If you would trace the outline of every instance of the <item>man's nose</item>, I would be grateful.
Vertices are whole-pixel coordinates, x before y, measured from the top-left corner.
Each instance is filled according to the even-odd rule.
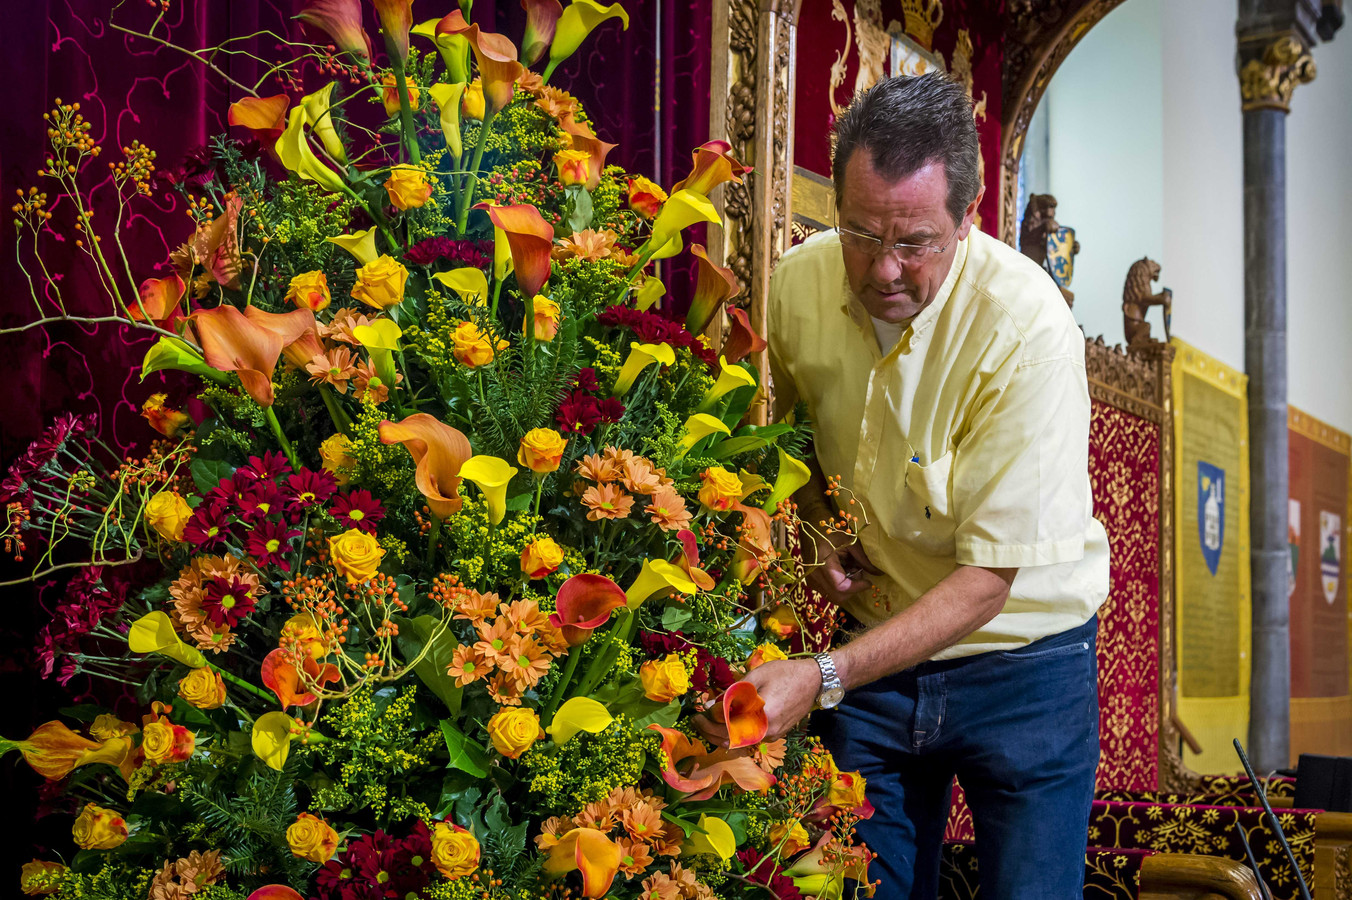
[[[905,269],[894,253],[884,252],[874,258],[870,268],[870,274],[875,284],[880,285],[890,285],[899,281]]]

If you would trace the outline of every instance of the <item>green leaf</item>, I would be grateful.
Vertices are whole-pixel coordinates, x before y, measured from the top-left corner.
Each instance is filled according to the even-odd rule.
[[[83,722],[93,722],[100,715],[108,711],[103,707],[96,704],[79,704],[81,705],[59,708],[58,713],[63,716]]]
[[[199,491],[206,493],[216,488],[222,480],[232,477],[235,471],[234,467],[224,460],[214,460],[198,457],[193,459],[190,469],[193,480]]]
[[[715,459],[724,460],[740,454],[757,450],[773,445],[778,438],[793,431],[792,426],[778,424],[765,426],[748,426],[739,430],[735,436],[720,441],[709,448],[705,455]]]
[[[686,837],[690,836],[698,830],[697,824],[676,815],[667,810],[663,810],[661,814],[663,819],[676,824],[681,827]]]
[[[589,226],[594,215],[592,199],[590,193],[581,185],[575,185],[566,189],[570,201],[569,205],[570,209],[567,223],[572,232],[581,231]]]
[[[459,712],[463,689],[455,684],[455,679],[446,673],[458,643],[449,629],[438,630],[442,620],[430,615],[425,615],[412,619],[397,617],[393,620],[399,626],[399,633],[396,638],[400,651],[407,661],[416,658],[435,636],[435,640],[426,654],[414,668],[414,673],[446,706],[454,714]]]
[[[637,715],[633,720],[633,726],[634,730],[641,733],[651,724],[669,728],[674,727],[681,713],[681,704],[679,700],[673,700],[665,704],[657,704],[645,699],[645,703],[657,708],[645,715]]]
[[[440,725],[450,757],[448,767],[458,769],[478,778],[488,777],[489,758],[486,750],[459,730],[450,720],[440,720]]]
[[[692,611],[684,607],[678,606],[668,606],[664,611],[662,617],[662,627],[669,631],[679,631],[694,617]]]

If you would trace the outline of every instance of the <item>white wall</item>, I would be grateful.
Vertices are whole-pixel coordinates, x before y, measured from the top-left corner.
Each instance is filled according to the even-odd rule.
[[[1127,266],[1144,254],[1162,263],[1161,283],[1174,291],[1172,333],[1235,368],[1244,368],[1242,122],[1234,63],[1236,0],[1127,0],[1092,30],[1062,64],[1045,95],[1047,184],[1030,183],[1029,189],[1058,196],[1058,221],[1076,228],[1083,246],[1073,284],[1076,317],[1090,337],[1102,333],[1111,344],[1122,341],[1120,299]],[[1315,47],[1318,75],[1314,83],[1297,88],[1288,121],[1288,329],[1290,403],[1345,431],[1352,431],[1352,27],[1349,23],[1333,42]],[[1151,311],[1152,333],[1161,334],[1159,312]]]

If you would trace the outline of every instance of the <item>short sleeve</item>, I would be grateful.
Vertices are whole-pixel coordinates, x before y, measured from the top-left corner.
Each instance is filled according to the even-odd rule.
[[[1090,510],[1088,468],[1089,396],[1083,362],[1067,355],[1020,364],[1002,388],[992,391],[978,406],[970,429],[954,450],[953,496],[956,560],[959,564],[996,568],[1041,566],[1081,560]]]

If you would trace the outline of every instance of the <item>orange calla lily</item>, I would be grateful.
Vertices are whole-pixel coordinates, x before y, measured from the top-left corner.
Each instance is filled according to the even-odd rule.
[[[697,258],[697,279],[694,294],[686,320],[686,327],[694,335],[702,334],[724,303],[740,291],[741,286],[731,269],[712,263],[708,258],[706,248],[699,244],[692,244],[690,253]]]
[[[557,877],[577,869],[582,875],[584,896],[590,898],[601,898],[607,893],[619,868],[622,856],[621,848],[599,830],[587,828],[574,828],[562,836],[549,852],[549,856],[543,867],[546,874]]]
[[[711,591],[715,586],[715,581],[706,571],[699,567],[699,555],[697,539],[694,533],[686,528],[677,532],[677,537],[682,546],[682,552],[673,562],[680,566],[690,580],[702,591]]]
[[[413,25],[411,12],[412,0],[372,0],[383,32],[395,57],[390,64],[402,67],[409,54],[409,32]]]
[[[734,506],[735,510],[742,512],[741,535],[732,565],[734,575],[744,584],[749,584],[763,567],[766,560],[774,557],[776,553],[773,543],[772,526],[770,516],[762,510],[739,503]]]
[[[589,157],[586,161],[588,173],[585,185],[587,190],[593,190],[598,186],[608,153],[619,145],[602,141],[594,136],[587,136],[576,134],[570,134],[572,149],[588,153]]]
[[[299,308],[283,313],[272,313],[251,305],[244,310],[244,314],[249,320],[279,336],[282,340],[284,349],[294,343],[303,339],[309,334],[318,335],[316,322],[312,311],[307,308]]]
[[[764,351],[768,345],[767,341],[752,328],[746,309],[734,307],[727,312],[732,320],[732,328],[723,345],[723,355],[728,362],[734,364],[752,355]]]
[[[752,171],[751,167],[744,166],[730,154],[732,144],[721,140],[714,140],[697,147],[692,153],[694,164],[690,175],[674,186],[672,192],[686,189],[706,195],[715,187],[727,181],[742,182],[742,176]]]
[[[740,681],[730,686],[724,693],[720,702],[711,712],[715,719],[725,724],[729,739],[729,749],[735,750],[755,745],[763,740],[768,729],[768,719],[764,709],[765,704],[752,682]]]
[[[266,146],[273,144],[286,128],[286,115],[289,105],[289,98],[285,93],[268,97],[246,97],[230,105],[228,113],[229,125],[247,128],[259,142]]]
[[[281,334],[248,317],[233,306],[226,305],[206,310],[199,310],[188,317],[192,323],[207,364],[221,371],[235,372],[245,389],[260,406],[270,407],[274,400],[272,374],[286,342]]]
[[[224,211],[209,225],[200,226],[192,239],[193,250],[196,257],[218,283],[229,290],[238,290],[240,286],[240,276],[243,264],[240,249],[238,219],[243,207],[243,200],[236,195],[230,195],[226,201]]]
[[[526,204],[507,206],[493,206],[481,202],[473,208],[486,210],[495,227],[503,231],[508,243],[519,288],[523,295],[532,296],[540,292],[549,277],[554,236],[554,228],[543,219],[536,207]]]
[[[324,684],[340,680],[341,676],[337,668],[331,664],[320,664],[309,655],[305,655],[302,669],[297,669],[292,653],[279,648],[272,651],[265,657],[261,669],[261,677],[265,686],[277,695],[283,709],[292,706],[308,706],[318,699],[313,689],[322,688]]]
[[[335,45],[342,50],[369,59],[371,55],[369,38],[363,28],[360,0],[312,0],[295,18],[324,31],[333,39]]]
[[[585,573],[571,576],[561,586],[556,597],[556,610],[549,618],[552,625],[560,630],[570,647],[580,645],[588,639],[594,630],[604,624],[610,617],[612,611],[626,605],[626,594],[615,582],[601,575]]]
[[[684,800],[697,801],[709,799],[724,786],[734,784],[743,791],[765,791],[774,785],[777,779],[758,765],[748,751],[720,749],[710,752],[701,741],[691,739],[679,731],[651,723],[647,729],[660,733],[662,739],[660,761],[664,782],[687,795]]]
[[[139,299],[128,306],[128,314],[133,320],[140,321],[150,320],[158,325],[176,319],[180,312],[179,307],[186,288],[182,279],[176,273],[166,278],[147,278],[141,284],[139,290]]]
[[[481,32],[478,25],[467,23],[460,10],[454,10],[440,21],[436,28],[436,34],[462,35],[469,42],[478,67],[486,105],[485,117],[490,117],[511,103],[515,89],[515,84],[525,67],[518,61],[516,47],[510,39],[503,35],[491,32]]]
[[[259,888],[249,895],[245,900],[303,900],[303,896],[289,886],[277,884],[271,884]]]
[[[563,12],[563,8],[559,0],[521,0],[521,5],[527,12],[527,21],[519,60],[526,66],[531,66],[542,57],[554,38],[557,23]]]
[[[0,741],[0,753],[17,748],[34,771],[51,781],[61,780],[76,767],[94,763],[104,763],[118,767],[130,752],[131,738],[122,735],[99,743],[75,733],[59,721],[53,720],[38,727],[25,741]]]
[[[443,519],[459,511],[463,505],[458,493],[460,466],[473,455],[468,439],[463,433],[425,413],[414,413],[398,423],[386,420],[379,425],[379,434],[383,444],[402,443],[414,458],[416,465],[416,484],[434,515]]]

